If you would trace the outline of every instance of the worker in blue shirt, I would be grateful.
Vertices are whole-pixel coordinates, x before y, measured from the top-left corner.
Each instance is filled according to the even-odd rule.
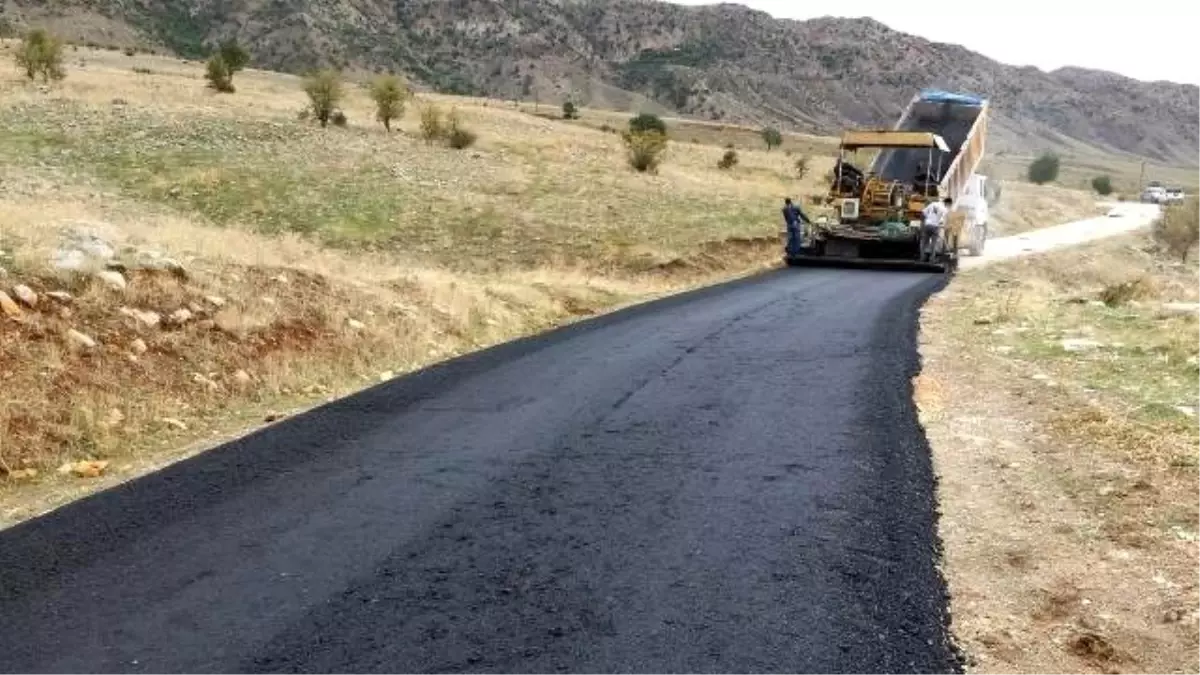
[[[787,230],[787,252],[792,255],[799,254],[802,245],[803,225],[811,222],[803,212],[798,205],[794,204],[791,198],[786,198],[783,213]]]

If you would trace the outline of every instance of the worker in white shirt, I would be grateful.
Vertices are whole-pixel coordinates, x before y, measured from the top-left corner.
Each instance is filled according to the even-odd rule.
[[[931,201],[922,211],[922,224],[920,236],[920,255],[922,261],[932,262],[937,253],[941,250],[945,224],[952,202],[949,196],[940,201]]]

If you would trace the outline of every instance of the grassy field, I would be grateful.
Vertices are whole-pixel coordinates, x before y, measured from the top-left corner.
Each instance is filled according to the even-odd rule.
[[[949,582],[955,633],[971,658],[973,672],[1193,672],[1197,667],[1200,621],[1197,611],[1197,432],[1198,275],[1194,257],[1186,264],[1165,253],[1145,233],[965,272],[927,306],[922,323],[923,372],[915,387],[938,473],[945,574]]]
[[[12,65],[12,41],[0,44],[0,288],[10,295],[25,284],[39,299],[0,323],[0,523],[11,522],[89,490],[131,477],[253,426],[436,361],[616,307],[778,263],[781,199],[820,195],[836,143],[831,139],[785,133],[783,147],[766,152],[756,129],[668,118],[672,141],[658,174],[639,174],[628,168],[620,135],[628,114],[584,109],[579,120],[563,121],[546,105],[424,95],[411,102],[395,133],[385,134],[362,85],[347,83],[347,127],[323,129],[299,118],[307,103],[297,77],[253,70],[237,74],[235,95],[219,95],[205,87],[202,64],[165,57],[68,47],[65,81],[49,86],[27,83]],[[55,268],[50,261],[69,236],[82,232],[101,237],[125,261],[151,252],[171,257],[187,271],[180,275],[130,269],[124,291]],[[419,109],[430,104],[455,110],[480,140],[464,151],[418,139]],[[1091,207],[1087,194],[1063,191],[1029,209],[1021,205],[1044,191],[1017,185],[1001,219],[1028,228],[1079,210],[1060,206],[1064,195]],[[99,477],[76,479],[72,462],[107,461]],[[729,144],[739,149],[740,164],[727,172],[715,167]],[[794,162],[809,157],[808,175],[798,179]],[[88,336],[94,347],[71,337],[71,330]]]
[[[656,176],[628,169],[620,136],[601,127],[626,125],[627,116],[586,110],[580,123],[548,119],[503,102],[423,96],[410,104],[397,132],[385,133],[362,86],[347,85],[347,127],[322,129],[298,118],[307,102],[297,77],[249,70],[238,75],[235,95],[218,95],[205,88],[200,65],[168,58],[81,49],[69,52],[68,79],[48,88],[21,80],[7,52],[0,54],[0,263],[6,293],[26,284],[40,298],[0,327],[0,522],[13,522],[51,505],[206,447],[244,429],[442,359],[630,303],[775,264],[779,257],[782,198],[814,193],[833,159],[816,156],[804,181],[794,175],[794,155],[745,146],[735,170],[715,168],[727,145],[744,137],[705,126],[705,142],[673,141]],[[96,234],[125,258],[153,251],[181,262],[185,276],[129,270],[123,292],[52,266],[51,258],[72,232]],[[459,151],[418,139],[419,108],[427,103],[455,109],[480,140]],[[72,462],[106,461],[100,477],[76,478]],[[94,348],[71,342],[71,329],[94,339]],[[192,316],[183,323],[167,319],[185,308]],[[159,323],[140,322],[138,312],[158,315]],[[69,301],[50,298],[54,290],[71,293]]]

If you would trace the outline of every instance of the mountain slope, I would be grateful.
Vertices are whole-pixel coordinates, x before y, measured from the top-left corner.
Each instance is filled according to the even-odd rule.
[[[1200,94],[1194,85],[1142,82],[1108,73],[1071,68],[1050,72],[1007,66],[955,45],[934,43],[890,29],[870,19],[779,20],[737,5],[687,7],[645,0],[87,0],[61,0],[49,11],[37,0],[1,0],[5,19],[15,26],[51,21],[75,39],[122,40],[123,29],[144,45],[164,47],[186,56],[201,56],[216,41],[233,36],[253,47],[257,66],[297,72],[321,64],[375,70],[400,69],[419,82],[442,91],[555,101],[572,98],[584,103],[623,107],[648,98],[680,114],[752,124],[779,124],[796,130],[829,133],[848,125],[889,125],[915,90],[931,85],[988,94],[995,108],[993,148],[1017,152],[1096,149],[1134,154],[1170,163],[1195,164],[1200,138]]]

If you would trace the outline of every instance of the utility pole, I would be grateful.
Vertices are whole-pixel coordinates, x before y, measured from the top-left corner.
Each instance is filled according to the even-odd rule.
[[[1146,162],[1143,160],[1141,163],[1141,168],[1139,180],[1138,189],[1141,190],[1145,188],[1145,176]]]

